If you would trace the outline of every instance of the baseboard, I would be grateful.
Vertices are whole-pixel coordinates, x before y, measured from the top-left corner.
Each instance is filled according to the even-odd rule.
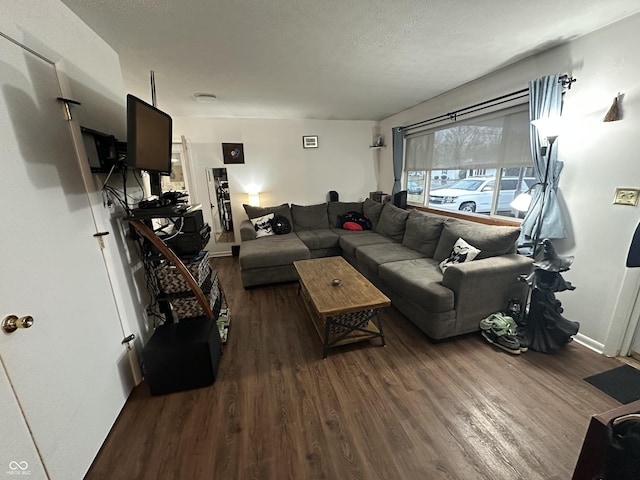
[[[604,348],[604,344],[598,342],[580,333],[579,333],[574,337],[574,341],[602,355]]]
[[[232,256],[232,252],[230,251],[223,251],[215,252],[209,251],[209,256],[212,257],[228,257]]]

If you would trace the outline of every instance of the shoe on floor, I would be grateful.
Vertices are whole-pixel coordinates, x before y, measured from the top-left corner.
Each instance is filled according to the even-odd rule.
[[[480,321],[480,327],[482,335],[487,341],[508,352],[514,354],[519,354],[527,349],[526,345],[521,345],[517,337],[517,325],[512,317],[499,313],[495,313]]]
[[[518,327],[516,335],[516,338],[520,344],[520,352],[524,352],[528,351],[529,341],[525,333],[522,328]]]
[[[483,330],[481,333],[484,338],[490,343],[512,354],[520,354],[522,350],[519,342],[517,338],[513,335],[506,334],[498,336],[490,330]]]

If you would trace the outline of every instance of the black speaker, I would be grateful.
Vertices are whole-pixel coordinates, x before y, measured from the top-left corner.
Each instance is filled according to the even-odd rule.
[[[183,222],[181,232],[188,233],[199,232],[202,228],[204,224],[203,215],[202,210],[195,210],[182,216],[182,220]],[[180,225],[180,221],[177,221],[177,224]]]
[[[393,196],[393,204],[397,207],[401,208],[402,209],[406,209],[407,207],[407,192],[408,191],[404,190],[397,193]]]
[[[164,240],[168,247],[172,249],[179,257],[183,257],[196,256],[202,251],[209,241],[211,229],[208,224],[204,224],[199,231],[188,233],[183,232],[176,236],[168,236],[167,238],[159,237]]]
[[[329,195],[328,193],[330,203],[331,202],[335,202],[339,201],[339,195],[337,191],[329,191]]]
[[[143,350],[142,354],[145,379],[149,386],[152,395],[157,395],[207,386],[214,382],[217,374],[221,353],[221,349],[218,329],[215,320],[202,317],[182,320],[179,324],[166,324],[158,327]]]

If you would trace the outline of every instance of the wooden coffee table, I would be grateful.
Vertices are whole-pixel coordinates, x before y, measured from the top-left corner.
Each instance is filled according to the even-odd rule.
[[[380,338],[382,345],[386,345],[378,309],[392,305],[390,300],[345,260],[341,257],[326,257],[316,259],[295,261],[294,265],[299,277],[300,287],[307,309],[324,344],[323,359],[327,356],[330,347],[376,338]],[[332,284],[335,279],[340,280],[340,285]]]

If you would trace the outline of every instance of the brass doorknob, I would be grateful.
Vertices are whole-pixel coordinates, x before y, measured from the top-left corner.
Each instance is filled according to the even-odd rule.
[[[30,316],[26,316],[18,317],[14,315],[9,315],[2,320],[1,326],[4,331],[8,333],[13,332],[19,328],[28,328],[32,326],[34,322],[33,318]]]

